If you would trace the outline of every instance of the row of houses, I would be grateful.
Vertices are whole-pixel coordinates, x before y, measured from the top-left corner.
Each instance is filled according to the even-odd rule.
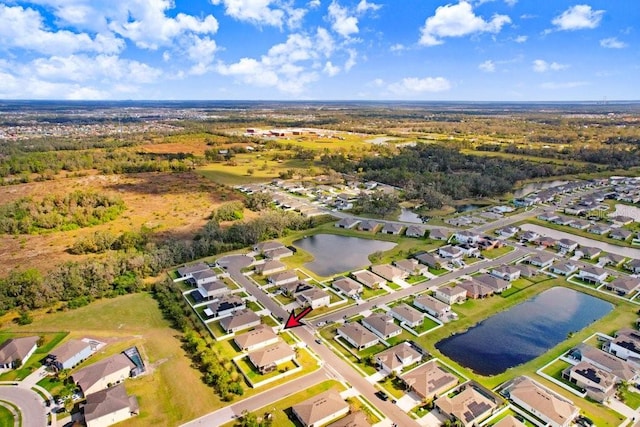
[[[551,210],[538,215],[537,218],[557,225],[566,226],[576,229],[584,230],[595,235],[605,236],[615,240],[625,241],[631,238],[635,233],[623,227],[633,221],[632,218],[624,216],[616,216],[610,218],[610,223],[601,223],[573,218],[557,214]]]
[[[488,297],[494,294],[502,293],[511,287],[511,282],[502,278],[496,276],[495,274],[484,273],[466,279],[455,285],[445,285],[434,290],[434,297],[438,300],[446,304],[451,305],[464,302],[468,299],[480,299]]]
[[[405,226],[399,223],[389,222],[384,222],[373,220],[363,220],[351,217],[346,217],[335,223],[335,227],[345,229],[356,229],[360,231],[373,233],[378,232],[390,235],[399,235],[403,234],[408,237],[419,238],[424,237],[427,231],[426,227],[418,225],[413,225]],[[442,229],[432,229],[429,233],[429,238],[436,240],[447,240],[450,234]]]

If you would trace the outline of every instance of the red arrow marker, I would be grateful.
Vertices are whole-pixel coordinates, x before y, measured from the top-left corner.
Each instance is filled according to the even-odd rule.
[[[284,329],[292,328],[295,327],[302,326],[301,320],[304,317],[312,311],[312,307],[305,307],[296,317],[294,309],[292,310],[288,319],[284,327]]]

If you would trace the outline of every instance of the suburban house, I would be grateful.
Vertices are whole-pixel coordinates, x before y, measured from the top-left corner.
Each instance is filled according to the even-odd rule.
[[[507,281],[512,281],[516,280],[520,277],[521,273],[520,269],[515,266],[507,265],[502,265],[504,266],[499,266],[491,270],[491,275]]]
[[[429,239],[436,240],[446,241],[449,239],[449,235],[448,232],[447,232],[442,229],[431,229],[429,233]]]
[[[316,309],[322,307],[330,305],[330,297],[329,293],[321,289],[314,287],[315,288],[296,294],[296,300],[301,306],[306,307],[311,307],[312,309]]]
[[[404,374],[400,378],[410,389],[423,399],[431,399],[435,398],[458,384],[458,378],[454,375],[443,368],[434,359],[419,366]]]
[[[276,241],[269,241],[265,242],[260,242],[255,245],[254,244],[253,250],[259,254],[263,254],[266,252],[283,247],[285,246],[281,243]]]
[[[201,285],[198,287],[198,291],[202,298],[208,300],[217,297],[226,293],[230,291],[230,290],[225,283],[219,280],[215,280]]]
[[[424,315],[419,311],[404,303],[402,303],[395,306],[389,310],[389,314],[400,321],[411,327],[416,327],[420,325],[424,319]]]
[[[528,278],[536,276],[538,274],[538,270],[530,265],[521,263],[514,266],[514,267],[520,271],[520,277],[524,277]]]
[[[524,423],[520,421],[512,415],[508,415],[492,426],[495,427],[527,427]]]
[[[438,288],[434,291],[434,297],[439,300],[447,304],[452,305],[456,303],[461,303],[465,301],[467,297],[467,290],[463,288],[446,285]]]
[[[383,227],[380,232],[383,234],[398,235],[400,235],[402,230],[404,229],[403,225],[394,223],[385,223]]]
[[[277,260],[268,260],[263,263],[255,266],[255,273],[266,276],[283,271],[287,269],[286,265],[281,262]]]
[[[220,326],[228,333],[234,333],[237,331],[250,328],[259,325],[261,322],[260,316],[251,310],[247,309],[236,311],[232,316],[223,317],[220,321]]]
[[[569,427],[572,423],[573,419],[579,414],[579,408],[574,405],[571,401],[550,390],[527,377],[519,377],[514,380],[512,385],[508,391],[510,400],[517,405],[539,418],[552,427]]]
[[[592,283],[599,284],[604,282],[608,276],[608,272],[601,268],[589,265],[586,265],[579,270],[578,276],[581,280],[586,281]]]
[[[329,390],[291,407],[292,412],[304,427],[316,427],[323,426],[347,414],[350,408],[348,404],[342,399],[337,391],[333,390]]]
[[[609,220],[610,221],[615,225],[619,227],[630,224],[634,222],[634,219],[630,217],[626,216],[618,215],[619,216],[610,217]]]
[[[444,318],[448,316],[451,312],[451,306],[442,302],[431,296],[427,295],[423,295],[414,299],[413,304],[418,308],[425,311],[430,315],[436,318]]]
[[[417,259],[401,259],[403,260],[398,260],[393,263],[397,268],[405,272],[410,275],[424,275],[428,273],[428,266],[419,263]]]
[[[207,270],[195,272],[190,276],[192,277],[186,280],[193,286],[198,287],[213,282],[217,280],[217,276],[212,270],[208,269]]]
[[[389,372],[395,371],[397,373],[401,372],[402,369],[416,363],[422,359],[422,354],[416,350],[407,342],[403,342],[381,352],[376,355],[376,364],[383,370]]]
[[[210,267],[204,263],[200,262],[195,264],[185,266],[177,269],[178,276],[183,279],[188,279],[192,278],[193,274],[198,272],[209,271]]]
[[[362,325],[364,326],[379,337],[385,340],[398,335],[402,334],[402,328],[396,324],[391,316],[384,314],[372,314],[372,315],[361,320]]]
[[[537,240],[540,236],[539,234],[533,231],[526,231],[518,237],[522,240],[529,242]]]
[[[409,276],[409,273],[389,264],[371,265],[371,271],[375,274],[389,281],[401,280]]]
[[[438,256],[431,253],[426,252],[414,256],[415,259],[422,264],[426,265],[429,267],[436,269],[440,269],[442,265],[442,259]]]
[[[0,371],[13,369],[24,365],[36,350],[37,348],[37,344],[40,338],[37,336],[31,336],[29,337],[24,337],[12,338],[5,341],[0,346]]]
[[[360,283],[350,278],[346,277],[342,277],[337,279],[332,282],[332,287],[348,297],[353,297],[362,293],[363,291],[363,285]]]
[[[575,220],[575,219],[564,216],[560,216],[556,219],[555,219],[552,221],[554,224],[566,226],[570,226]]]
[[[546,248],[555,247],[558,243],[559,242],[555,239],[547,236],[543,236],[538,239],[537,242],[538,245]]]
[[[228,316],[235,312],[246,308],[246,302],[241,298],[234,295],[224,295],[213,302],[206,307],[203,312],[208,318]]]
[[[562,261],[552,266],[551,266],[550,270],[552,273],[567,276],[571,274],[577,270],[578,266],[570,261]]]
[[[607,225],[597,224],[590,227],[587,231],[590,233],[598,235],[604,235],[608,233],[611,229],[612,228]]]
[[[614,375],[622,381],[632,382],[638,379],[638,369],[633,365],[624,360],[598,348],[583,343],[571,351],[570,356],[575,359],[587,362]]]
[[[385,285],[387,282],[386,280],[369,271],[365,270],[359,270],[361,271],[352,272],[351,274],[353,278],[361,283],[367,287],[373,289],[378,289],[381,285]]]
[[[554,212],[552,211],[546,211],[541,214],[537,216],[538,219],[546,221],[553,221],[560,217]]]
[[[631,259],[624,264],[624,268],[630,271],[634,274],[636,274],[640,273],[640,259]]]
[[[632,232],[626,229],[620,228],[615,228],[617,229],[613,229],[609,234],[609,237],[616,240],[626,240],[630,238],[633,234]]]
[[[560,239],[557,243],[558,247],[561,251],[569,252],[573,252],[578,246],[578,243],[570,239],[562,238],[564,239]]]
[[[85,396],[105,389],[121,382],[130,377],[136,366],[125,354],[119,353],[83,368],[72,374],[73,382],[79,386]]]
[[[362,350],[372,346],[378,343],[378,337],[358,323],[347,323],[337,329],[337,334],[358,350]]]
[[[473,277],[473,280],[491,288],[494,293],[500,293],[512,287],[510,281],[499,278],[493,275],[484,273]]]
[[[479,299],[487,297],[493,295],[494,292],[493,289],[481,283],[474,280],[467,280],[460,283],[457,287],[465,290],[467,298],[474,299]]]
[[[233,340],[241,351],[253,351],[266,346],[277,343],[279,339],[278,335],[274,332],[272,327],[264,324],[260,324],[250,331],[239,335],[235,336]]]
[[[415,225],[412,225],[408,226],[405,232],[405,236],[409,237],[418,238],[424,237],[426,233],[426,228]]]
[[[587,221],[578,219],[575,219],[569,226],[576,229],[584,230],[590,227],[591,223]]]
[[[592,247],[581,246],[580,248],[576,250],[576,254],[581,256],[581,258],[588,259],[592,260],[599,256],[602,252],[602,250],[598,248]]]
[[[492,396],[492,393],[478,385],[467,384],[461,392],[451,397],[446,395],[439,398],[433,403],[439,412],[447,415],[452,419],[460,421],[464,427],[468,427],[479,424],[480,421],[489,416],[498,405],[498,398]]]
[[[374,231],[379,227],[380,223],[376,221],[370,220],[364,220],[363,222],[362,220],[358,226],[358,230],[363,231],[372,232]]]
[[[315,288],[315,286],[303,280],[297,280],[297,281],[289,283],[284,284],[279,287],[282,292],[291,297],[295,298],[298,294]]]
[[[621,295],[625,295],[630,294],[636,291],[640,286],[640,279],[625,276],[621,276],[611,282],[605,284],[605,287],[610,290],[614,291]]]
[[[609,342],[608,351],[612,354],[624,360],[634,359],[636,360],[640,359],[640,332],[627,328],[619,330],[616,334],[615,339]]]
[[[464,253],[462,249],[456,246],[446,245],[438,248],[438,255],[443,258],[450,259],[458,259],[462,257]]]
[[[357,411],[348,414],[348,415],[326,426],[327,427],[371,427],[366,415],[361,411]]]
[[[360,221],[361,220],[357,219],[348,217],[347,218],[343,218],[335,224],[335,227],[346,229],[350,229],[356,226]]]
[[[278,260],[285,257],[291,256],[295,253],[292,250],[287,247],[283,246],[277,248],[263,252],[264,257],[271,260]]]
[[[57,370],[70,369],[72,368],[93,354],[94,350],[89,342],[79,340],[71,339],[53,350],[45,359],[45,364]]]
[[[591,364],[585,361],[582,361],[577,364],[566,368],[562,373],[563,378],[575,384],[586,391],[588,397],[598,402],[606,402],[614,393],[617,379],[614,375]]]
[[[519,228],[515,226],[506,226],[508,227],[501,228],[496,230],[496,234],[504,238],[509,238],[515,236],[515,235],[519,230]]]
[[[250,361],[261,374],[271,372],[276,369],[278,365],[294,359],[296,355],[293,349],[283,341],[280,341],[276,343],[251,352],[248,356]]]
[[[540,252],[528,258],[527,262],[535,266],[542,268],[547,267],[552,265],[555,259],[556,258],[552,255],[544,252]]]
[[[277,286],[281,286],[286,284],[295,282],[299,280],[298,275],[295,271],[291,270],[285,270],[287,271],[282,271],[272,275],[268,276],[268,282],[273,285]]]
[[[480,234],[469,231],[463,230],[455,232],[453,236],[455,240],[459,243],[477,243],[482,237]]]
[[[625,257],[616,254],[604,253],[599,257],[598,261],[600,265],[607,266],[607,265],[618,266],[625,260]]]
[[[139,408],[137,400],[135,396],[128,396],[123,383],[106,389],[90,394],[86,397],[86,401],[82,406],[85,423],[87,427],[105,427],[125,420],[139,413]]]

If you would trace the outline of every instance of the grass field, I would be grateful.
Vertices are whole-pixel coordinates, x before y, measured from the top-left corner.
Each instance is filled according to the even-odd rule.
[[[41,366],[41,362],[55,346],[63,340],[67,336],[67,332],[39,332],[29,333],[0,332],[0,342],[4,342],[7,338],[13,338],[21,336],[31,336],[36,335],[41,337],[43,341],[42,346],[38,347],[34,353],[24,365],[18,369],[6,372],[0,375],[0,381],[22,380],[35,370]]]
[[[0,406],[0,427],[13,427],[14,425],[15,420],[11,411],[8,409],[1,405]]]

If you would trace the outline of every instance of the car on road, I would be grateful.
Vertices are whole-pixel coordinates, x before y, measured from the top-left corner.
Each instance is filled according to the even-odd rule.
[[[384,401],[387,401],[388,399],[388,398],[387,394],[380,390],[375,393],[375,394],[378,398]]]
[[[316,337],[315,342],[320,345],[322,344],[322,341],[318,338],[317,339]]]

